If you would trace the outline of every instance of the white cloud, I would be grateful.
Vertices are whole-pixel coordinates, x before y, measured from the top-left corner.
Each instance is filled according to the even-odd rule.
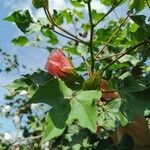
[[[4,2],[4,7],[10,8],[8,9],[10,10],[9,13],[13,12],[11,11],[20,10],[27,10],[25,9],[29,10],[31,15],[35,18],[39,18],[45,16],[45,14],[43,10],[44,9],[39,9],[35,11],[34,10],[32,5],[32,1],[30,0],[8,0]],[[50,6],[50,10],[54,9],[58,10],[65,9],[68,7],[68,3],[64,0],[51,0]]]
[[[94,0],[91,2],[91,6],[93,10],[94,9],[98,11],[98,12],[102,12],[106,13],[108,9],[105,5],[101,4],[100,1],[96,0]]]
[[[51,0],[50,7],[51,8],[58,9],[56,10],[66,9],[68,7],[68,3],[64,0]]]
[[[32,5],[32,1],[30,0],[20,0],[22,1],[18,0],[8,0],[4,2],[4,7],[5,7],[9,8],[9,12],[7,13],[12,13],[13,11],[22,10],[29,10],[31,15],[33,16]]]
[[[8,0],[4,2],[4,6],[9,8],[10,10],[10,12],[17,10],[24,10],[28,9],[33,17],[36,18],[40,18],[44,16],[45,16],[45,14],[43,10],[44,9],[39,9],[35,11],[34,10],[32,5],[32,1],[30,0]],[[72,8],[74,7],[70,5],[67,0],[51,0],[49,5],[51,12],[54,9],[59,10],[63,10],[68,8]],[[92,9],[94,9],[98,11],[99,12],[107,12],[107,7],[102,4],[97,0],[92,0],[91,6],[92,4]],[[84,11],[87,11],[87,9],[84,9]]]
[[[5,1],[4,5],[5,7],[9,7],[10,11],[21,10],[27,10],[25,9],[31,10],[32,2],[31,0],[21,0],[23,1],[17,0],[8,0],[6,1]]]

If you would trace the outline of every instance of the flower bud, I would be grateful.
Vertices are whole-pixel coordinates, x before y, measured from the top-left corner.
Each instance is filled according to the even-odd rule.
[[[66,78],[67,77],[75,74],[75,70],[73,66],[73,65],[70,60],[66,58],[64,53],[59,49],[55,49],[51,54],[49,54],[46,65],[45,64],[45,69],[51,74],[56,77],[62,78]]]

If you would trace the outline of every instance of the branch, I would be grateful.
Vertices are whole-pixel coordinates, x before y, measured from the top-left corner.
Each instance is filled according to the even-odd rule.
[[[63,37],[67,38],[76,42],[81,42],[78,40],[73,38],[63,34],[53,29],[52,30],[52,31],[59,35],[63,36]]]
[[[106,48],[115,35],[116,35],[121,28],[121,27],[125,25],[129,17],[129,13],[125,19],[124,19],[120,25],[114,32],[108,40],[100,51],[96,54],[95,59],[98,58],[98,57],[102,51]]]
[[[47,10],[49,9],[44,7],[44,11],[48,19],[52,25],[60,30],[65,33],[69,35],[69,36],[64,35],[60,33],[61,35],[62,36],[69,39],[76,41],[74,42],[79,42],[84,44],[87,45],[88,43],[80,39],[76,36],[69,32],[64,29],[56,24],[53,19],[49,10]],[[70,36],[72,37],[69,37]]]
[[[84,56],[81,56],[81,57],[83,61],[86,65],[88,70],[90,70],[90,66],[86,59],[85,60]]]
[[[102,73],[102,75],[104,71],[108,68],[115,63],[121,58],[125,55],[134,50],[147,43],[148,43],[148,40],[147,39],[142,42],[134,46],[127,49],[127,50],[114,60],[105,67],[103,68]]]
[[[110,55],[107,55],[100,58],[96,59],[96,61],[105,60],[103,59],[111,58],[117,56],[118,56],[124,53],[125,52],[122,52],[114,54]]]
[[[81,42],[77,39],[75,39],[69,36],[63,34],[53,29],[52,30],[52,31],[64,37],[74,41],[77,42]],[[54,26],[54,23],[52,18],[51,15],[49,16],[47,11],[44,7],[44,11],[48,19],[53,26]]]
[[[150,10],[150,4],[148,0],[146,0],[147,5],[149,8]]]
[[[94,70],[95,61],[94,57],[93,48],[93,40],[94,26],[92,17],[91,6],[91,0],[89,0],[87,4],[88,5],[88,9],[90,24],[90,28],[91,26],[90,33],[90,38],[89,47],[91,58],[91,74]]]
[[[26,141],[31,140],[29,141],[42,138],[43,135],[38,135],[36,136],[32,136],[30,137],[17,139],[17,141],[15,141],[11,144],[13,145],[18,142]]]
[[[43,135],[36,135],[38,136],[33,136],[21,139],[20,138],[21,141],[28,140],[33,140],[41,138]]]
[[[98,22],[94,24],[94,28],[95,27],[106,17],[120,4],[122,0],[119,1],[109,9],[109,10],[102,18],[101,17],[99,21],[96,21]]]

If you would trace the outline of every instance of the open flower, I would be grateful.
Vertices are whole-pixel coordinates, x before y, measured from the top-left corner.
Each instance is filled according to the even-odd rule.
[[[51,54],[49,54],[46,65],[45,64],[45,69],[51,74],[54,76],[61,78],[64,78],[75,74],[75,70],[73,66],[73,65],[70,60],[66,58],[63,52],[59,49],[55,49]]]

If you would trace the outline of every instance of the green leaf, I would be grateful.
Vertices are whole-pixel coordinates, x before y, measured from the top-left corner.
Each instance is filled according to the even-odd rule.
[[[108,39],[111,31],[108,29],[101,28],[97,30],[96,33],[98,37],[97,41],[99,41],[99,43],[102,42],[106,42]]]
[[[136,31],[132,33],[132,36],[138,41],[142,41],[149,37],[150,36],[150,32],[148,32],[144,29],[141,27],[139,27]]]
[[[32,97],[36,91],[38,89],[36,85],[32,84],[32,85],[28,87],[28,98],[32,98]]]
[[[66,86],[64,82],[58,79],[53,79],[48,82],[43,86],[40,87],[33,96],[30,100],[30,103],[44,103],[48,104],[52,107],[50,110],[50,116],[52,121],[55,126],[55,127],[63,129],[65,125],[65,123],[68,118],[69,113],[71,110],[69,102],[70,98],[71,100],[72,95],[72,91]]]
[[[71,23],[72,21],[72,17],[71,12],[66,11],[68,10],[64,10],[59,13],[66,19],[67,23]]]
[[[63,48],[63,50],[64,50],[69,53],[75,55],[80,55],[77,50],[74,44],[68,44],[67,46],[66,44]]]
[[[130,17],[137,25],[142,26],[143,26],[144,22],[145,22],[146,16],[142,15],[136,15],[134,16],[130,16]]]
[[[83,20],[84,16],[83,12],[79,11],[75,9],[74,8],[72,13],[74,14],[72,15],[76,15],[76,17],[81,18],[82,18]]]
[[[48,8],[48,0],[32,0],[32,3],[35,8],[38,9],[43,7]]]
[[[96,132],[97,109],[95,103],[101,96],[101,93],[98,91],[80,91],[75,94],[67,87],[63,81],[57,79],[53,79],[47,83],[43,86],[39,88],[30,100],[30,103],[39,103],[39,102],[48,104],[52,107],[50,110],[49,114],[54,126],[60,129],[63,129],[67,121],[68,124],[71,121],[78,119],[80,126],[87,128],[94,132]]]
[[[87,55],[88,51],[88,47],[85,45],[81,43],[79,43],[77,47],[77,52],[82,55]]]
[[[97,113],[97,107],[95,103],[96,103],[96,101],[100,99],[101,95],[102,94],[98,91],[94,90],[89,90],[91,91],[81,91],[77,92],[73,99],[70,102],[71,107],[71,111],[69,117],[69,121],[76,120],[76,118],[79,122],[79,125],[83,127],[83,128],[87,128],[91,130],[92,132],[96,132]]]
[[[42,25],[38,22],[39,23],[34,23],[30,24],[29,29],[28,27],[26,31],[29,35],[30,34],[37,32],[40,32],[41,30]]]
[[[120,86],[119,89],[120,89],[127,92],[137,92],[142,91],[146,89],[146,87],[142,82],[138,81],[134,78],[130,76],[129,76],[122,81],[121,82],[119,85]]]
[[[64,23],[64,16],[60,14],[62,13],[59,13],[55,10],[52,11],[54,11],[53,16],[54,22],[58,25],[60,25]]]
[[[84,147],[89,146],[87,140],[89,139],[87,138],[89,135],[89,131],[87,129],[81,128],[75,123],[74,123],[70,125],[69,125],[67,129],[67,134],[65,134],[65,140],[69,140],[68,141],[66,144],[66,146],[71,147],[76,150],[76,147],[78,144],[79,148],[78,146],[77,150],[80,149],[81,149],[81,145]]]
[[[135,8],[136,12],[138,12],[144,9],[145,5],[145,4],[144,0],[130,0],[129,7],[129,9],[133,11]]]
[[[150,34],[150,25],[146,23],[145,19],[146,21],[146,16],[142,15],[136,15],[134,16],[130,16],[130,17],[135,23],[141,27],[147,32]]]
[[[100,0],[102,4],[109,6],[115,5],[117,2],[118,4],[118,0]],[[122,0],[121,4],[125,2],[127,0]]]
[[[27,37],[23,36],[19,36],[19,37],[13,39],[12,42],[14,45],[19,46],[25,46],[29,44],[29,41]]]
[[[100,0],[102,4],[109,6],[110,6],[116,3],[116,0]]]
[[[58,40],[56,35],[49,29],[43,29],[42,31],[43,35],[49,38],[49,41],[47,41],[54,45],[57,44],[58,44],[59,41]]]
[[[150,46],[146,45],[143,45],[143,46],[138,49],[140,49],[140,53],[143,58],[144,61],[148,59],[149,57],[150,59]]]
[[[45,141],[51,140],[51,139],[56,137],[62,134],[65,128],[61,128],[61,129],[56,127],[53,123],[51,119],[49,112],[46,117],[46,121],[44,125],[44,130],[42,139],[42,143],[47,142]]]
[[[135,66],[139,61],[140,63],[140,60],[135,57],[131,55],[126,55],[119,59],[119,62],[124,63],[125,62],[129,62]]]
[[[38,8],[42,8],[44,5],[43,1],[45,0],[32,0],[32,3],[34,7],[38,9]]]
[[[141,116],[145,116],[143,115],[147,116],[150,115],[150,98],[149,100],[150,96],[150,88],[147,89],[139,92],[134,93],[125,91],[123,90],[119,90],[119,95],[120,93],[121,98],[123,98],[124,102],[122,106],[122,110],[129,121],[131,121],[136,118],[134,117]]]
[[[71,23],[73,18],[72,17],[72,13],[70,9],[65,9],[67,10],[64,10],[57,12],[55,9],[53,15],[53,19],[54,19],[56,24],[60,25],[64,23],[66,20],[66,23]]]
[[[26,33],[27,28],[29,27],[32,22],[33,24],[33,20],[28,10],[22,11],[18,10],[20,11],[16,11],[14,12],[9,16],[3,19],[7,21],[15,22],[18,28],[24,33]]]
[[[120,87],[118,92],[119,92],[120,97],[122,98],[123,104],[121,107],[123,113],[126,117],[129,120],[127,121],[132,121],[136,116],[141,115],[149,115],[150,113],[150,102],[149,104],[150,98],[150,88],[146,87],[147,83],[143,81],[139,81],[132,77],[128,77],[124,79],[123,82],[120,83]]]
[[[105,107],[106,110],[112,113],[117,113],[121,105],[121,100],[119,99],[115,99],[117,100],[110,101]]]
[[[41,86],[45,84],[47,84],[45,83],[49,81],[54,78],[53,77],[52,75],[51,75],[47,72],[40,70],[36,72],[35,72],[32,74],[31,75],[27,75],[28,79],[29,77],[33,83],[39,86]]]
[[[84,5],[82,1],[82,0],[81,1],[79,0],[80,1],[74,0],[70,0],[71,4],[76,7],[84,7]]]
[[[140,26],[135,23],[132,23],[130,26],[129,30],[132,32],[135,32],[139,27]]]
[[[23,89],[28,88],[30,84],[30,83],[29,79],[22,77],[24,78],[17,79],[15,80],[11,83],[5,86],[6,89],[12,93],[16,91],[17,89],[21,89],[19,90]]]
[[[110,130],[114,130],[119,124],[123,124],[124,123],[123,120],[124,122],[123,118],[121,121],[119,114],[120,115],[121,99],[117,98],[119,99],[116,99],[112,101],[108,102],[108,104],[99,106],[98,124],[98,125],[102,126],[107,129]]]
[[[94,21],[98,21],[106,14],[102,13],[98,13],[96,10],[92,10],[92,16]]]

